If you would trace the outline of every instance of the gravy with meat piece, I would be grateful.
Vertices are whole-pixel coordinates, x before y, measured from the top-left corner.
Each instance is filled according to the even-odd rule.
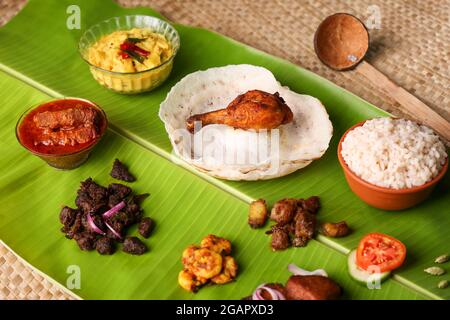
[[[43,104],[28,113],[24,118],[19,128],[20,141],[28,148],[38,153],[45,154],[67,154],[74,153],[88,147],[97,141],[106,127],[106,122],[100,111],[93,105],[86,101],[75,99],[62,99]]]

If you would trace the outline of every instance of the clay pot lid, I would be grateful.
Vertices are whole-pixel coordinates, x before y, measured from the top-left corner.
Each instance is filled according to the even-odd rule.
[[[345,13],[336,13],[323,20],[316,31],[314,39],[314,46],[317,55],[322,62],[329,67],[336,70],[344,70],[352,68],[362,61],[369,47],[369,35],[367,29],[359,19],[352,15]]]

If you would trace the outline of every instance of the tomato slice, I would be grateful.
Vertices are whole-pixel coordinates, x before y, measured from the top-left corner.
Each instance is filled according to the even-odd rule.
[[[390,271],[399,267],[403,264],[406,256],[406,248],[404,244],[398,240],[390,236],[379,233],[370,233],[363,237],[357,248],[356,261],[357,266],[364,270],[370,270],[373,272],[383,272]]]

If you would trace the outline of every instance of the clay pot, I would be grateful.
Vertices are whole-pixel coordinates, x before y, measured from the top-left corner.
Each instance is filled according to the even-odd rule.
[[[369,205],[379,209],[395,211],[402,210],[412,207],[424,201],[431,193],[437,184],[444,176],[448,168],[448,157],[439,174],[430,181],[420,186],[402,189],[393,189],[377,186],[364,180],[351,171],[341,154],[342,147],[342,143],[349,132],[355,128],[362,125],[366,122],[364,121],[353,126],[344,133],[339,142],[338,147],[338,160],[344,172],[345,177],[350,188],[358,197]]]

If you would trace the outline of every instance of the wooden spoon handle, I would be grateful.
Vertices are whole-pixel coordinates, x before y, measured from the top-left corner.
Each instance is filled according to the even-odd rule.
[[[381,89],[389,96],[397,102],[407,111],[415,117],[421,122],[431,127],[445,139],[447,144],[450,142],[450,123],[445,119],[413,95],[401,87],[400,87],[393,82],[386,76],[366,61],[362,61],[358,66],[356,70],[368,78],[373,85]]]

